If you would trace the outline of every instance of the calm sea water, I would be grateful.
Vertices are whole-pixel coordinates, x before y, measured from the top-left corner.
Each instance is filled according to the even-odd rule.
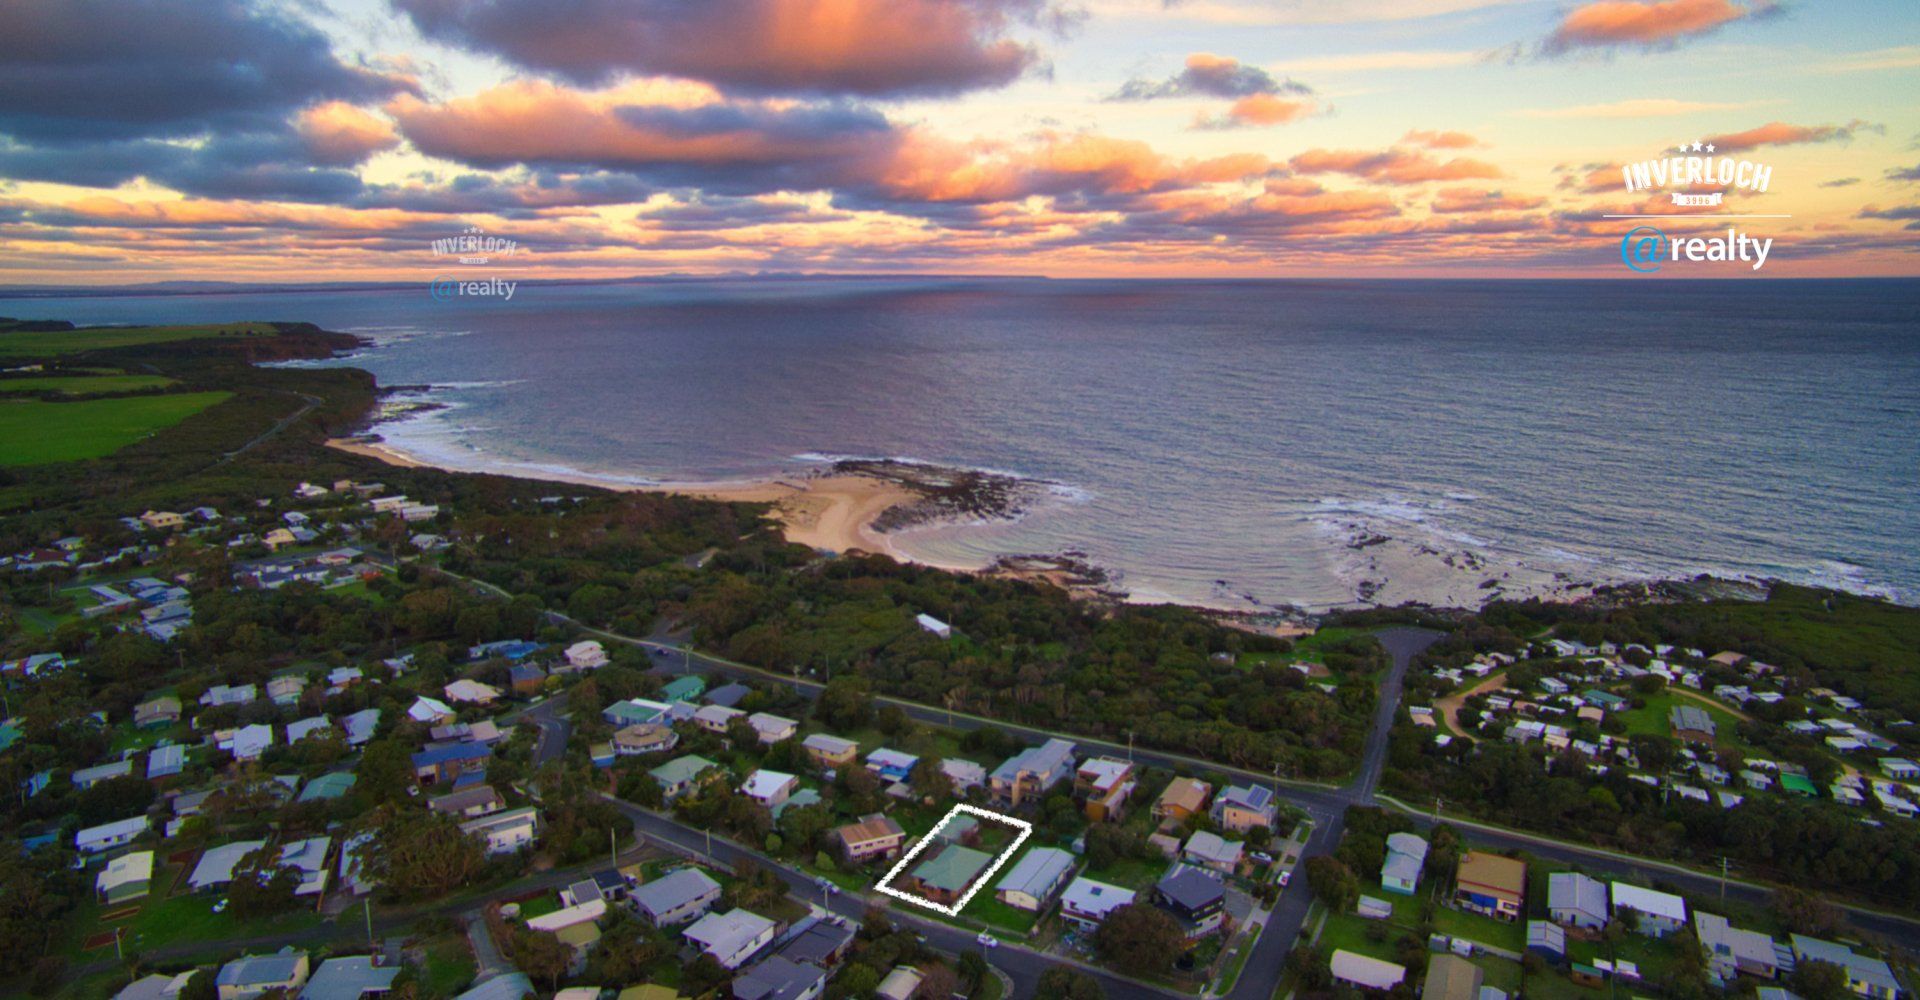
[[[823,455],[888,456],[1003,470],[1056,483],[1048,501],[1016,523],[946,527],[904,535],[902,549],[941,564],[980,564],[996,554],[1082,550],[1139,595],[1222,605],[1259,601],[1321,607],[1352,602],[1364,582],[1386,599],[1458,599],[1486,577],[1521,582],[1717,572],[1822,583],[1920,598],[1920,283],[1907,281],[1761,282],[1161,282],[920,279],[697,282],[521,287],[511,302],[436,303],[423,290],[0,300],[0,314],[117,323],[301,318],[378,341],[352,360],[388,384],[431,383],[448,409],[380,428],[396,446],[457,467],[670,481],[734,479],[802,468]]]

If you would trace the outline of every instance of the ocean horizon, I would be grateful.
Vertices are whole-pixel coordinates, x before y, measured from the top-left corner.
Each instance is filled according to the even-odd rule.
[[[1890,279],[1707,282],[1555,280],[1155,280],[789,276],[526,285],[510,301],[434,301],[423,287],[10,296],[0,313],[84,324],[302,320],[368,338],[369,348],[327,363],[365,367],[396,392],[403,414],[372,428],[400,452],[449,468],[631,485],[749,480],[825,469],[837,457],[886,458],[1003,472],[1035,483],[1034,499],[1017,518],[915,527],[891,538],[900,554],[943,566],[979,567],[1002,555],[1082,553],[1137,598],[1241,609],[1401,603],[1476,604],[1490,596],[1563,593],[1570,585],[1698,575],[1781,579],[1913,601],[1920,599],[1920,281]]]

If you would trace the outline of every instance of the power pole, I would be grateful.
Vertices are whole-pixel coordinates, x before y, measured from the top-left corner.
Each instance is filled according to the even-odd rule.
[[[1720,899],[1723,905],[1725,901],[1727,885],[1728,872],[1730,865],[1729,857],[1723,855],[1720,860],[1721,875],[1720,882]]]
[[[610,858],[610,863],[617,868],[618,862],[618,855],[617,842],[615,828],[610,825],[609,830]]]
[[[371,923],[370,908],[371,896],[369,895],[365,901],[363,908],[365,916],[367,936],[370,950],[374,947],[374,936]]]

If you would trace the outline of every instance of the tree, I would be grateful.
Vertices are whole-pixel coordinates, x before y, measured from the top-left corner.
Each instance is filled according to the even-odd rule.
[[[479,843],[461,831],[458,822],[445,814],[429,812],[405,812],[392,814],[379,829],[375,843],[376,849],[368,860],[371,873],[393,891],[404,896],[434,895],[464,884],[477,875],[485,864],[485,858]]]
[[[1336,913],[1345,912],[1357,897],[1359,890],[1359,881],[1348,866],[1330,855],[1317,855],[1307,859],[1306,870],[1309,886],[1315,896]]]
[[[573,949],[553,934],[523,929],[508,928],[503,922],[495,924],[506,931],[509,955],[516,966],[531,977],[545,980],[556,990],[559,979],[566,974],[573,960]]]
[[[1847,1000],[1851,995],[1845,971],[1831,963],[1820,961],[1803,961],[1798,964],[1788,980],[1794,992],[1806,1000]]]
[[[910,775],[911,786],[917,796],[938,801],[944,800],[951,796],[953,788],[952,780],[942,769],[942,761],[936,757],[924,757],[916,764]]]
[[[376,803],[404,802],[414,779],[410,754],[407,747],[394,738],[372,741],[367,745],[356,768],[355,792],[366,801]]]
[[[293,907],[301,878],[295,868],[279,865],[279,849],[270,845],[250,852],[236,864],[228,891],[229,904],[235,918],[245,920],[280,913]]]
[[[1136,902],[1112,910],[1100,925],[1095,935],[1095,947],[1101,957],[1124,971],[1137,975],[1165,973],[1184,950],[1184,938],[1180,928],[1170,915],[1149,903]]]
[[[217,987],[216,982],[217,970],[214,966],[195,970],[177,994],[177,1000],[217,1000]]]
[[[849,731],[865,727],[873,718],[873,702],[866,679],[855,676],[843,675],[829,681],[822,691],[814,710],[817,718],[831,728],[843,731]]]
[[[1105,993],[1099,983],[1084,972],[1064,965],[1054,965],[1045,970],[1039,978],[1036,991],[1038,996],[1063,1000],[1105,1000]]]

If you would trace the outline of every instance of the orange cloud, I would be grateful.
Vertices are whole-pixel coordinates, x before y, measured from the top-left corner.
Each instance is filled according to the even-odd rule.
[[[1440,131],[1415,129],[1408,131],[1401,141],[1408,144],[1419,145],[1434,149],[1471,148],[1482,145],[1474,136],[1460,131]]]
[[[1543,198],[1498,191],[1483,191],[1476,188],[1445,188],[1439,191],[1430,207],[1432,212],[1442,214],[1502,211],[1526,211],[1543,207],[1547,201]]]
[[[1405,185],[1436,181],[1501,178],[1504,174],[1497,166],[1480,160],[1457,158],[1441,161],[1423,152],[1394,148],[1381,151],[1351,150],[1310,150],[1290,158],[1288,166],[1301,173],[1341,173],[1380,183]]]
[[[343,166],[357,163],[374,153],[398,146],[400,139],[390,123],[356,106],[333,100],[303,110],[294,123],[295,130],[315,163]]]
[[[1705,141],[1715,146],[1717,152],[1734,152],[1770,145],[1786,145],[1849,141],[1860,131],[1885,131],[1881,126],[1856,119],[1845,124],[1805,126],[1776,121],[1740,132],[1713,137]]]
[[[1598,0],[1571,10],[1543,46],[1550,53],[1580,48],[1607,47],[1627,45],[1656,46],[1673,44],[1684,38],[1707,33],[1729,23],[1769,13],[1775,6],[1768,0]]]
[[[1242,127],[1266,127],[1288,123],[1311,115],[1318,107],[1312,99],[1294,98],[1262,93],[1237,99],[1224,114],[1210,118],[1203,115],[1196,118],[1194,127],[1205,129],[1222,129]]]

